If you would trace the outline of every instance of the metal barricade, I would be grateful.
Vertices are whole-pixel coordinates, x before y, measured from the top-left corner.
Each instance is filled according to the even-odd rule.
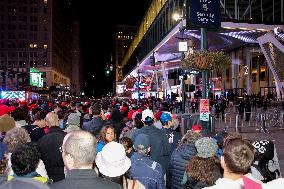
[[[241,131],[241,130],[239,126],[240,122],[240,116],[238,115],[236,115],[235,127],[235,131],[236,133],[240,133]]]
[[[184,135],[187,131],[191,129],[193,125],[199,124],[201,125],[205,122],[201,121],[200,120],[200,114],[198,113],[191,114],[189,113],[185,113],[183,114],[176,114],[177,118],[180,119],[181,123],[180,128],[181,126],[181,134]],[[208,128],[205,128],[203,129],[208,131],[206,132],[215,132],[215,118],[212,114],[209,115]]]

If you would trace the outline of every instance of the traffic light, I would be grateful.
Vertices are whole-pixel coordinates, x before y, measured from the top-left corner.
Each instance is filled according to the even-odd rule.
[[[105,75],[108,76],[109,76],[111,72],[109,68],[107,68],[109,67],[105,68]]]

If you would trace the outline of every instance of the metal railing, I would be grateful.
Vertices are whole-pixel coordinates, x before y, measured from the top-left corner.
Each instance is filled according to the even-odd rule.
[[[274,111],[264,112],[244,112],[244,114],[242,115],[238,115],[240,114],[235,115],[234,125],[233,126],[232,115],[227,122],[228,118],[225,119],[225,124],[230,126],[231,127],[235,127],[235,132],[239,133],[242,132],[242,128],[256,127],[256,130],[258,130],[263,133],[267,133],[271,132],[269,130],[273,127],[283,127],[284,125],[284,111],[272,110]],[[250,116],[248,117],[245,116]]]
[[[189,113],[186,113],[182,114],[174,114],[176,115],[179,120],[180,118],[181,123],[180,128],[181,126],[181,134],[184,135],[187,131],[191,129],[193,125],[199,124],[202,125],[202,121],[200,121],[200,114],[198,113],[193,113],[195,114]],[[215,132],[215,118],[214,116],[210,114],[209,116],[209,120],[207,126],[208,124],[208,128],[204,128],[204,132],[208,133],[209,132]]]

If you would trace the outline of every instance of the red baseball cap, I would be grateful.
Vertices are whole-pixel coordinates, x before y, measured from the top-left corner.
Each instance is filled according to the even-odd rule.
[[[202,126],[197,124],[198,125],[193,125],[191,129],[191,131],[195,132],[198,131],[202,131],[203,130]]]
[[[2,115],[10,113],[15,110],[15,107],[13,106],[9,106],[11,107],[4,105],[0,105],[0,116],[2,116]]]

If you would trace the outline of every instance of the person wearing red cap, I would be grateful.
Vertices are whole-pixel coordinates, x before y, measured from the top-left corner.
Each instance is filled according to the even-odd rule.
[[[197,124],[198,125],[193,125],[191,129],[192,132],[201,132],[203,129],[201,125]]]
[[[10,107],[6,105],[2,105],[4,104],[0,105],[0,116],[5,115],[3,114],[8,114],[15,110],[15,107],[14,106],[10,106]]]

